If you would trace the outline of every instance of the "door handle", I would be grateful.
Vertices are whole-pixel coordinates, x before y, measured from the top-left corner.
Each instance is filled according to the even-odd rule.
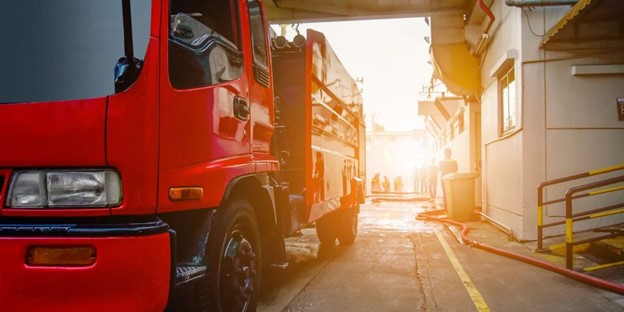
[[[246,121],[249,119],[250,111],[249,105],[247,99],[243,98],[239,96],[234,97],[233,108],[235,118],[236,118],[242,121]]]

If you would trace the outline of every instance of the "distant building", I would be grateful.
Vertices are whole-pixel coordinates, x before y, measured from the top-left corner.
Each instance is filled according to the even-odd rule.
[[[430,155],[432,148],[432,142],[430,137],[424,129],[409,131],[374,131],[366,133],[366,145],[367,143],[366,153],[367,191],[370,196],[371,190],[371,180],[377,172],[381,177],[386,176],[392,181],[398,176],[401,176],[404,185],[403,191],[413,192],[414,188],[414,182],[416,169],[421,164],[426,162]]]

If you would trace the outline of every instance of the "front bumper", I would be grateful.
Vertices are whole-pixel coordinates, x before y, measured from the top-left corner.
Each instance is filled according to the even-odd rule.
[[[170,259],[170,239],[167,225],[161,221],[105,224],[95,222],[79,223],[17,223],[13,221],[7,224],[3,219],[0,223],[0,301],[4,310],[40,311],[162,311],[167,305],[170,281],[171,264]],[[96,262],[89,266],[28,266],[25,261],[28,249],[33,246],[50,247],[79,246],[88,246],[96,248]]]

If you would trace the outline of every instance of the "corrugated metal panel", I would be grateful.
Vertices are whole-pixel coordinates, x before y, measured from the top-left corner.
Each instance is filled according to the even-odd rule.
[[[578,16],[580,12],[588,6],[594,0],[580,0],[572,8],[555,26],[551,28],[549,32],[545,36],[541,43],[541,48],[546,44],[554,37],[572,20],[577,16]]]

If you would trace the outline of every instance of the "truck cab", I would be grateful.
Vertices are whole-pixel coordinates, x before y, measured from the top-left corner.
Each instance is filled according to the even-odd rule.
[[[269,269],[287,266],[283,238],[297,234],[300,228],[324,223],[337,227],[338,217],[328,217],[333,208],[310,219],[311,201],[300,201],[283,174],[276,139],[276,117],[274,73],[269,32],[261,0],[57,0],[5,1],[0,4],[0,26],[12,48],[0,50],[0,70],[7,75],[0,87],[0,297],[4,309],[63,311],[71,310],[172,311],[196,310],[255,311],[261,277]],[[351,190],[340,198],[353,198]],[[356,208],[350,200],[347,208]]]

